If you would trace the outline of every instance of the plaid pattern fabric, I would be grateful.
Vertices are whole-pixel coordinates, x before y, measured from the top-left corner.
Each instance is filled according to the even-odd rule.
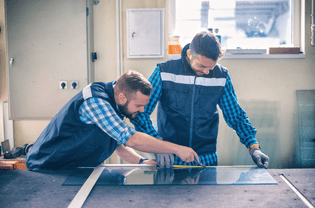
[[[218,156],[216,152],[212,154],[203,155],[199,155],[199,159],[200,163],[201,163],[206,166],[217,166],[218,164]],[[188,163],[187,162],[183,162],[180,158],[175,155],[174,160],[174,165],[184,165],[195,166],[199,166],[200,165],[195,162],[196,161]]]
[[[217,166],[218,164],[218,157],[216,152],[212,154],[202,155],[199,156],[200,163],[201,163],[207,166]],[[191,163],[184,162],[178,157],[175,154],[174,161],[174,165],[183,165],[194,166],[198,166],[200,165],[195,162],[189,162]]]
[[[234,90],[229,74],[228,74],[226,82],[226,85],[224,89],[225,93],[220,100],[219,105],[223,113],[223,116],[228,126],[235,130],[240,139],[241,143],[245,145],[248,148],[253,144],[257,143],[255,136],[257,131],[251,124],[247,116],[245,111],[239,106],[238,102],[237,97]]]
[[[119,145],[122,144],[126,144],[127,140],[137,131],[128,125],[120,118],[112,107],[107,101],[97,98],[91,97],[84,101],[82,105],[80,106],[79,111],[80,119],[83,123],[88,124],[95,124],[111,137],[117,141]]]
[[[130,121],[135,127],[137,131],[143,132],[148,134],[156,138],[159,138],[160,136],[156,131],[153,126],[151,121],[150,116],[154,110],[162,94],[162,82],[159,68],[158,66],[148,79],[152,85],[153,89],[153,90],[150,97],[149,102],[145,107],[145,109],[144,113],[140,112],[137,115],[137,119]]]

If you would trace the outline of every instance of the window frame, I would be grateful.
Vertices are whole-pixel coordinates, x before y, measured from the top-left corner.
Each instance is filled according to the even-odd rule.
[[[294,16],[292,21],[293,25],[292,24],[293,29],[292,40],[294,47],[300,47],[301,54],[272,54],[266,53],[268,54],[225,54],[221,59],[303,59],[306,57],[305,52],[305,0],[292,0],[292,6],[291,10]],[[175,28],[175,18],[176,10],[175,4],[176,0],[168,0],[168,30],[169,32],[168,37],[174,34]]]

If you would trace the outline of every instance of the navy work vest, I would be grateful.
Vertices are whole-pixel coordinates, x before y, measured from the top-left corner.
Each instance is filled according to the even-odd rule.
[[[109,102],[118,115],[123,119],[123,116],[117,108],[114,98],[113,83],[111,82],[105,83],[99,82],[88,85],[76,95],[59,111],[40,135],[26,156],[26,165],[29,170],[62,169],[70,169],[81,166],[90,167],[96,166],[108,158],[115,150],[118,143],[103,131],[96,124],[84,124],[79,117],[79,109],[82,103],[87,99],[91,97],[95,97],[103,99]]]
[[[219,121],[219,116],[217,108],[220,99],[224,93],[224,88],[226,81],[228,70],[220,65],[216,65],[214,69],[207,75],[199,76],[195,74],[186,60],[186,52],[189,47],[187,44],[183,50],[181,59],[170,60],[163,63],[158,64],[161,72],[162,86],[162,94],[158,108],[157,116],[158,132],[163,139],[177,144],[187,146],[192,148],[200,155],[210,154],[216,152],[216,145]]]

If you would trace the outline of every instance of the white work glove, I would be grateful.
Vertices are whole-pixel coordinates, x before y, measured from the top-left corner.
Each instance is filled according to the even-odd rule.
[[[174,154],[162,153],[155,153],[155,155],[157,166],[158,164],[160,168],[164,168],[164,167],[168,168],[172,168],[174,163]],[[164,139],[161,137],[157,139],[162,140]]]
[[[172,168],[173,166],[174,160],[174,156],[173,154],[161,153],[155,153],[155,155],[157,166],[158,164],[160,168],[164,168],[164,166],[167,168]]]
[[[269,164],[269,157],[263,153],[262,153],[260,149],[256,147],[255,147],[251,149],[249,154],[250,154],[252,158],[255,163],[259,168],[263,168],[263,167],[267,169]]]

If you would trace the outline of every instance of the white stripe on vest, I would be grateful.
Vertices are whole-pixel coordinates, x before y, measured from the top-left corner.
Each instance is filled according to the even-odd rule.
[[[171,73],[161,72],[161,75],[162,81],[169,81],[180,84],[194,84],[194,76],[176,75]],[[226,78],[212,78],[198,77],[197,76],[195,85],[206,86],[225,86],[226,80]]]
[[[84,100],[88,99],[88,98],[92,97],[91,86],[92,83],[88,85],[82,90],[82,92]]]

